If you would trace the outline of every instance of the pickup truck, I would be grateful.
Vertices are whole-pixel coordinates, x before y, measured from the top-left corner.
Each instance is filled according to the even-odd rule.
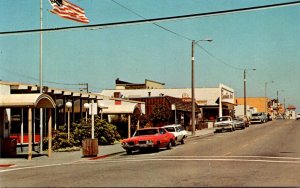
[[[215,122],[214,124],[214,128],[216,132],[222,131],[228,129],[231,131],[235,131],[235,125],[232,117],[230,116],[221,116],[223,117],[218,117]]]

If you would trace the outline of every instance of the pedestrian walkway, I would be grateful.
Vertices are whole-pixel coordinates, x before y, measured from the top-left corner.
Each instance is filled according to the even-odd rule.
[[[18,157],[16,158],[0,158],[0,171],[5,168],[9,168],[13,166],[21,167],[34,166],[53,165],[57,164],[57,165],[61,164],[79,162],[79,161],[88,160],[94,160],[108,157],[114,155],[122,153],[125,153],[125,150],[122,148],[120,143],[115,143],[117,144],[109,145],[103,145],[99,146],[99,149],[98,156],[94,157],[83,157],[82,152],[82,150],[78,151],[64,152],[53,152],[51,157],[48,157],[45,153],[45,155],[34,154],[32,160],[27,160],[27,156],[26,154],[22,155],[18,155]],[[195,131],[195,135],[193,136],[191,132],[188,132],[188,136],[187,141],[191,139],[202,138],[202,137],[211,136],[214,134],[214,129],[203,129],[201,130],[197,130]]]

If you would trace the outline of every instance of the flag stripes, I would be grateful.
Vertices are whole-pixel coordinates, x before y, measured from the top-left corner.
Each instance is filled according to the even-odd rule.
[[[89,23],[89,19],[85,16],[85,10],[80,7],[66,0],[50,0],[50,4],[54,7],[53,8],[50,12],[59,16],[66,19],[72,20],[78,22],[85,23]]]

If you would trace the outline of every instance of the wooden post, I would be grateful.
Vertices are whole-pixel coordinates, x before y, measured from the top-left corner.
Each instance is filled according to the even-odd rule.
[[[128,138],[132,137],[131,136],[131,116],[129,113],[128,118]]]
[[[28,160],[31,160],[32,158],[32,110],[30,107],[28,110]]]
[[[48,157],[51,157],[52,153],[52,109],[48,109],[48,118],[49,116],[48,123]]]

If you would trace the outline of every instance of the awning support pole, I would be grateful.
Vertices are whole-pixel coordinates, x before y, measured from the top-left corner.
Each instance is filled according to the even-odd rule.
[[[129,113],[128,118],[128,138],[132,137],[131,136],[131,116]]]
[[[32,158],[32,110],[30,107],[28,110],[28,160],[31,160]]]
[[[52,109],[48,109],[48,118],[49,116],[48,123],[48,157],[51,157],[52,153]]]

